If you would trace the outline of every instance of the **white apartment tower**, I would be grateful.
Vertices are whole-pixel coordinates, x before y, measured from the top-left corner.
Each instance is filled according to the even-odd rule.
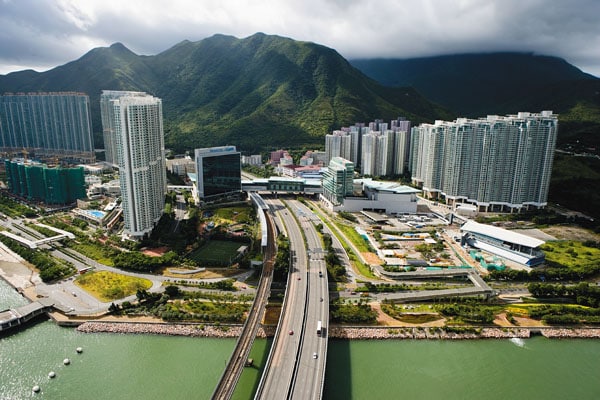
[[[433,124],[423,124],[412,129],[411,158],[412,181],[423,188],[423,193],[431,198],[441,198],[451,205],[464,202],[474,204],[483,212],[517,211],[530,208],[538,208],[546,206],[558,127],[557,115],[548,110],[538,114],[523,112],[505,117],[490,116],[476,120],[460,118],[452,122],[438,121]]]
[[[352,148],[351,145],[351,137],[346,131],[340,130],[336,130],[331,134],[327,134],[325,138],[325,150],[327,155],[326,162],[327,166],[333,157],[341,157],[345,159],[351,159]]]
[[[103,129],[109,137],[109,141],[114,144],[113,162],[118,163],[125,228],[125,235],[135,239],[139,239],[150,233],[163,214],[166,189],[166,164],[164,152],[164,138],[161,99],[140,92],[112,92],[103,99],[102,113]],[[108,126],[104,126],[105,120]],[[103,96],[108,92],[104,91]]]

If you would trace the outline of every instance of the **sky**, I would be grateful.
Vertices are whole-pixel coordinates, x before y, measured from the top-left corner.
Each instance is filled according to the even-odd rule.
[[[243,38],[258,32],[318,43],[335,49],[345,58],[405,58],[481,52],[514,51],[561,57],[584,71],[600,77],[600,0],[167,0],[0,0],[0,74],[26,69],[33,69],[41,72],[77,59],[93,48],[120,42],[137,54],[150,55],[157,54],[184,40],[197,41],[218,33]]]

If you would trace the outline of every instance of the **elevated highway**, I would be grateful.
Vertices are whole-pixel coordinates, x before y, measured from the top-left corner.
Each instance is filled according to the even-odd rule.
[[[290,201],[287,209],[279,200],[269,200],[280,218],[290,240],[290,247],[293,254],[285,299],[277,331],[265,369],[255,399],[320,399],[322,394],[327,350],[328,307],[329,305],[327,275],[321,242],[314,225],[308,217],[310,211],[297,201]]]

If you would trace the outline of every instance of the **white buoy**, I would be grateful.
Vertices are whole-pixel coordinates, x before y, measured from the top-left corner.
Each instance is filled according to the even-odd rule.
[[[48,375],[49,379],[50,377],[51,379],[56,377],[56,373],[54,371],[50,371]]]
[[[77,353],[80,354],[84,351],[83,350],[82,347],[77,347],[76,350]]]
[[[36,393],[40,392],[41,388],[38,385],[34,385],[32,389],[34,393]]]
[[[70,363],[70,359],[66,358],[63,360],[63,364],[65,365],[69,365]]]

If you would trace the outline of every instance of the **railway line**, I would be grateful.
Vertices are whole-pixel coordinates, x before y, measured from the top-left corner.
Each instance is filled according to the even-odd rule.
[[[275,237],[275,231],[272,219],[265,213],[269,238],[265,252],[265,260],[259,285],[257,289],[256,296],[235,348],[216,388],[212,396],[212,400],[227,400],[231,399],[240,376],[246,363],[259,326],[260,320],[263,314],[268,297],[273,274],[273,265],[276,252]]]

